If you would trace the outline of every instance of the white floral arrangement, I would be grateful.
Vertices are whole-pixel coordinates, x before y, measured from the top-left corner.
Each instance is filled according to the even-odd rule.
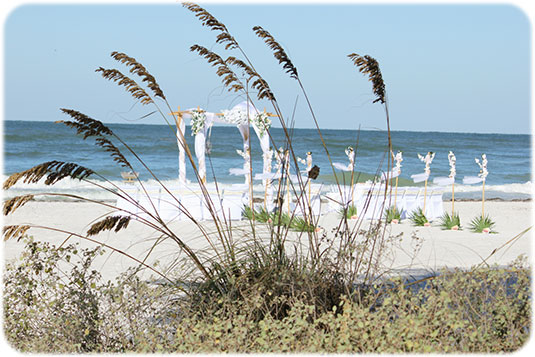
[[[223,110],[221,111],[223,115],[223,121],[230,124],[234,124],[238,126],[242,124],[244,124],[248,122],[248,118],[247,113],[246,111],[242,109],[236,108],[237,109],[227,110]]]
[[[204,111],[196,110],[192,110],[190,116],[191,114],[191,126],[192,136],[197,135],[204,127],[206,119],[206,115]]]
[[[478,158],[475,158],[475,162],[479,165],[480,169],[480,173],[477,175],[481,178],[485,180],[488,175],[487,163],[488,163],[486,156],[486,154],[482,154],[482,158],[481,163]]]
[[[419,159],[426,164],[425,165],[424,171],[427,176],[431,175],[430,174],[430,165],[432,162],[435,156],[435,153],[431,152],[428,152],[425,157],[419,154],[417,154]]]
[[[455,178],[456,174],[456,158],[453,152],[451,151],[449,151],[448,157],[450,168],[450,173],[449,177],[451,178]]]
[[[396,163],[395,166],[395,172],[397,172],[399,176],[400,173],[401,175],[401,167],[402,167],[401,163],[403,160],[402,152],[400,151],[399,150],[395,156],[393,155],[395,154],[391,153]]]
[[[257,128],[259,132],[259,136],[262,137],[266,131],[270,129],[272,123],[267,113],[261,112],[254,116],[253,123]]]

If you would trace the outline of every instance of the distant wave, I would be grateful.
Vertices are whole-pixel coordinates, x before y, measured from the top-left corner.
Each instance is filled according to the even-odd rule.
[[[72,194],[95,200],[112,201],[117,198],[115,194],[106,190],[116,191],[118,187],[123,187],[127,184],[120,180],[105,182],[97,180],[90,180],[86,182],[67,178],[58,182],[52,186],[45,185],[43,179],[39,182],[31,184],[18,183],[8,190],[4,192],[4,198],[10,198],[18,195],[51,193],[62,194]],[[495,198],[507,200],[531,198],[533,191],[533,186],[531,181],[523,183],[519,183],[496,185],[485,185],[486,198],[490,199]],[[473,186],[460,184],[455,186],[455,197],[458,198],[478,199],[481,195],[481,185],[475,185]],[[443,190],[445,201],[451,197],[451,190],[450,186],[441,187],[437,186],[429,185],[428,189],[435,189],[439,188]],[[161,180],[161,184],[169,188],[178,186],[178,179]],[[63,200],[68,199],[57,196],[42,196],[35,198],[41,200]],[[156,180],[151,179],[142,181],[145,186],[161,186]],[[333,187],[334,183],[326,183],[324,186],[324,192],[328,192]],[[221,189],[229,186],[233,183],[219,183]],[[260,184],[256,184],[254,189],[261,192],[262,188]],[[195,181],[190,183],[192,188],[199,187]],[[2,178],[3,182],[8,177],[4,175]],[[234,183],[244,183],[241,180]]]

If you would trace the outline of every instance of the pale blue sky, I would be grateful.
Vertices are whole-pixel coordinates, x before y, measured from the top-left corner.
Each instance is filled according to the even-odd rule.
[[[508,5],[247,5],[202,5],[228,27],[275,93],[286,116],[291,116],[297,96],[295,127],[312,127],[313,123],[297,83],[286,75],[263,42],[250,29],[257,24],[270,31],[285,48],[298,69],[322,128],[373,129],[386,127],[382,105],[374,104],[371,84],[346,57],[349,53],[369,54],[379,60],[388,96],[392,130],[510,133],[530,133],[530,65],[530,22],[522,10]],[[7,18],[4,25],[4,83],[5,99],[4,118],[8,120],[63,120],[59,107],[74,108],[105,122],[163,123],[161,117],[155,115],[139,120],[142,115],[152,111],[153,107],[139,105],[121,88],[101,78],[94,70],[100,66],[127,70],[108,56],[113,51],[124,52],[142,62],[156,78],[173,107],[202,107],[211,111],[227,109],[241,100],[237,95],[224,91],[214,69],[188,48],[195,43],[215,50],[224,57],[236,54],[214,44],[216,33],[201,25],[193,14],[178,4],[160,5],[68,5],[26,5],[16,8]],[[271,110],[268,102],[257,104]]]

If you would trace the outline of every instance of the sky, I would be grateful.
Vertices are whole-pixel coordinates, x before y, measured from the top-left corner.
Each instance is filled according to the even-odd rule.
[[[296,128],[309,128],[314,126],[305,98],[296,81],[285,74],[270,50],[252,31],[252,26],[259,25],[270,32],[285,49],[297,69],[321,129],[386,129],[384,105],[373,102],[372,84],[346,57],[351,53],[373,56],[379,62],[386,88],[391,130],[531,134],[531,86],[532,44],[530,19],[522,9],[510,4],[399,4],[377,5],[354,3],[333,5],[304,3],[289,5],[270,3],[260,5],[208,3],[201,5],[227,27],[272,89],[287,120],[294,120]],[[224,57],[240,55],[215,43],[216,32],[210,30],[177,2],[168,1],[156,5],[139,3],[109,5],[100,3],[78,5],[73,3],[49,4],[21,4],[5,14],[3,31],[4,91],[4,120],[28,120],[51,121],[66,119],[58,108],[72,108],[107,123],[164,124],[162,117],[152,113],[156,108],[139,104],[122,88],[102,78],[95,70],[99,67],[116,68],[126,73],[127,69],[109,56],[112,51],[123,52],[141,62],[156,79],[165,94],[172,109],[198,107],[219,112],[245,100],[243,95],[226,91],[215,71],[205,60],[189,50],[194,43],[209,48]],[[256,101],[257,107],[273,111],[270,102]]]

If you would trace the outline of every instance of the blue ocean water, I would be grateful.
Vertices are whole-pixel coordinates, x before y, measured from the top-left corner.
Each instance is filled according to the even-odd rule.
[[[486,182],[488,186],[502,187],[504,191],[515,192],[514,187],[520,187],[515,197],[526,198],[526,192],[531,191],[531,135],[455,133],[395,131],[391,133],[394,152],[400,149],[403,153],[402,171],[399,181],[400,186],[413,185],[410,175],[423,172],[424,165],[417,157],[417,153],[424,154],[430,151],[437,152],[431,167],[431,179],[436,176],[447,176],[449,172],[448,153],[451,149],[457,157],[457,182],[461,181],[462,177],[478,175],[479,168],[474,159],[483,153],[487,154],[489,175]],[[94,144],[94,139],[83,140],[71,128],[51,122],[21,121],[4,121],[4,176],[24,170],[43,162],[53,160],[75,162],[93,170],[113,181],[121,181],[120,172],[125,170],[115,163],[108,154]],[[168,125],[110,124],[110,128],[130,146],[150,168],[159,179],[172,180],[178,177],[178,150],[174,132]],[[356,147],[356,170],[360,173],[359,182],[370,180],[380,170],[386,171],[385,153],[387,148],[387,133],[382,131],[354,130],[322,130],[332,161],[344,163],[348,162],[344,149],[348,146]],[[207,170],[208,182],[213,181],[214,174],[219,183],[243,183],[243,177],[229,175],[228,169],[241,167],[244,161],[235,151],[242,148],[242,140],[237,128],[230,126],[213,126],[210,137],[211,151],[207,159]],[[335,182],[333,173],[316,129],[293,129],[291,133],[294,152],[303,159],[308,151],[312,151],[314,163],[321,169],[318,181],[328,184]],[[253,172],[262,172],[262,156],[259,143],[251,128]],[[150,174],[118,143],[120,149],[140,173],[142,180],[152,179]],[[282,129],[272,128],[271,133],[276,146],[283,146],[285,141]],[[193,140],[188,126],[185,133],[192,152],[194,152]],[[191,181],[195,180],[191,166],[186,175]]]

